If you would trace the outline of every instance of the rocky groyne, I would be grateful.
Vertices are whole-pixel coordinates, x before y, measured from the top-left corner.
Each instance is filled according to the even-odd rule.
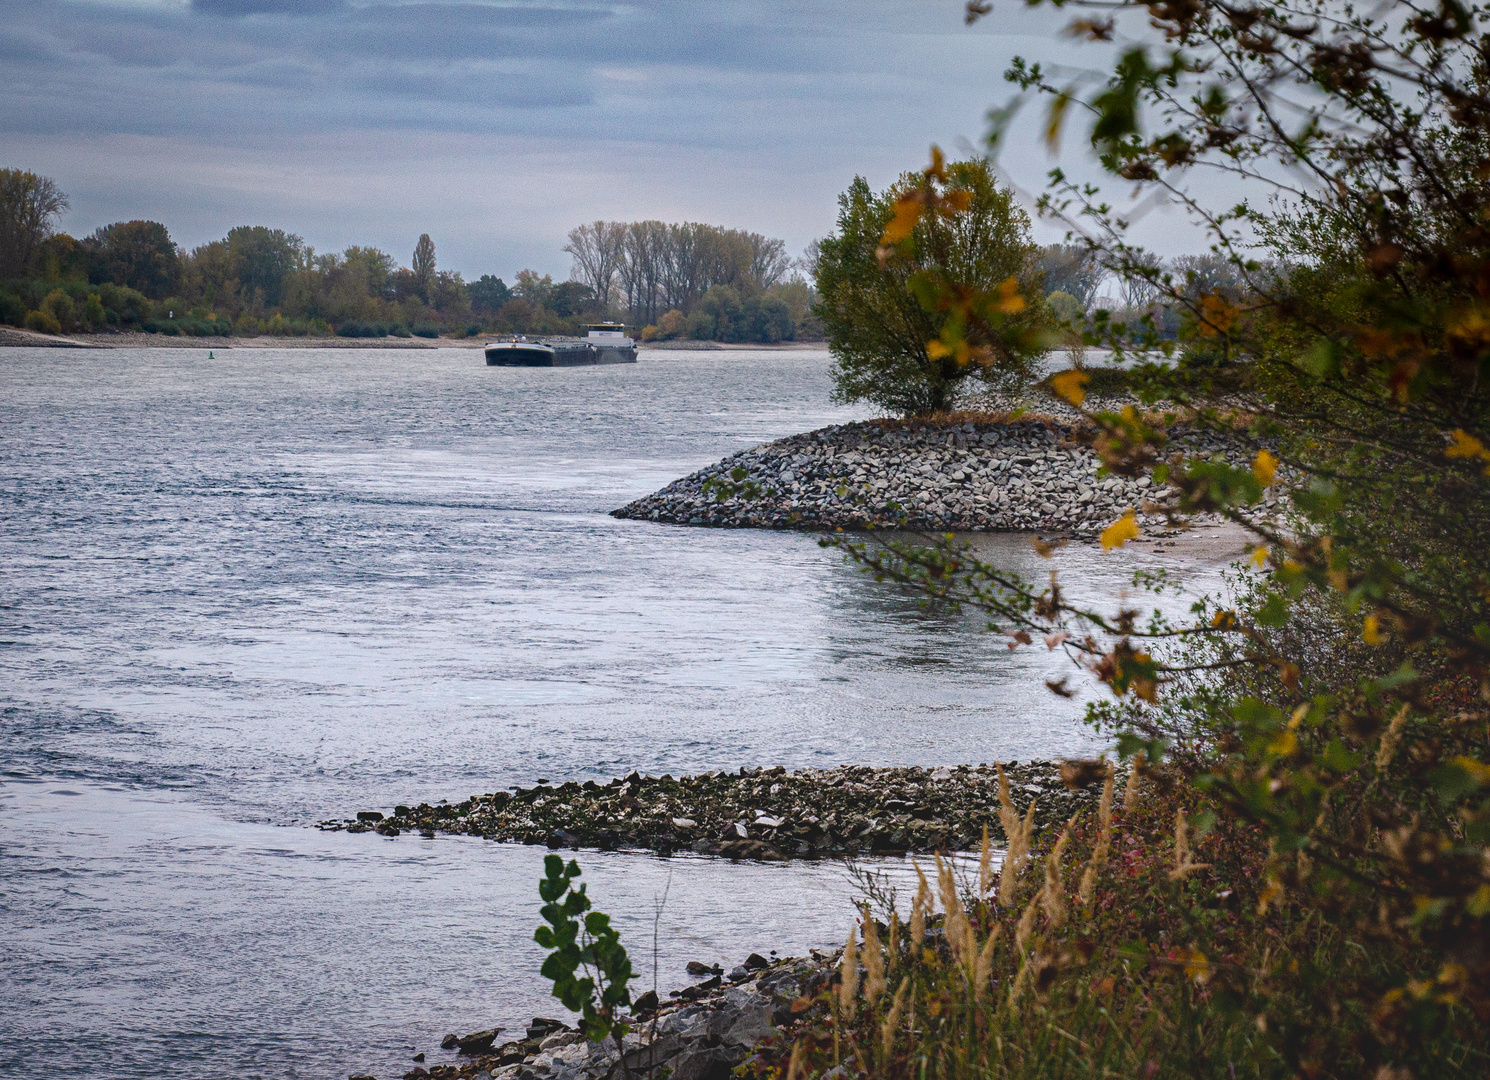
[[[738,858],[774,859],[852,854],[972,850],[979,846],[985,826],[995,841],[1003,840],[997,817],[997,767],[978,765],[931,769],[849,766],[788,772],[781,767],[710,773],[682,778],[631,775],[606,784],[569,782],[479,795],[461,802],[397,806],[391,814],[365,809],[354,818],[321,822],[322,830],[373,831],[386,835],[451,833],[558,848],[587,847],[687,851]],[[1035,821],[1042,827],[1063,821],[1094,799],[1095,789],[1064,786],[1057,762],[1005,763],[1013,802],[1022,814],[1032,800],[1036,805]]]
[[[1140,514],[1140,524],[1155,525],[1177,493],[1146,478],[1098,477],[1099,459],[1064,423],[1048,418],[946,424],[874,421],[828,427],[744,450],[612,512],[617,517],[698,526],[827,529],[903,526],[942,531],[1034,531],[1075,536],[1093,536],[1130,509]],[[1246,451],[1214,434],[1180,429],[1170,431],[1170,445],[1188,456],[1223,454],[1238,465],[1247,461]]]

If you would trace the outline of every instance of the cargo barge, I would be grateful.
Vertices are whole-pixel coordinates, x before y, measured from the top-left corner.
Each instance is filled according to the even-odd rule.
[[[485,348],[486,363],[491,366],[531,366],[550,367],[629,363],[637,363],[637,349],[635,341],[626,335],[623,324],[602,323],[587,325],[585,338],[550,338],[529,340],[524,336],[487,344]]]

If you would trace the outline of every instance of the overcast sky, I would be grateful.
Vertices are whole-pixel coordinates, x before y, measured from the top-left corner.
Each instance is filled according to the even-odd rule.
[[[232,225],[265,224],[298,233],[320,251],[372,243],[407,263],[419,233],[431,233],[442,268],[510,277],[524,266],[567,277],[566,231],[595,218],[693,220],[754,230],[785,239],[793,253],[833,228],[836,197],[857,172],[879,187],[924,161],[932,141],[952,151],[983,133],[985,110],[1010,96],[1001,74],[1016,52],[1036,59],[1098,61],[1053,33],[1062,17],[1005,0],[975,29],[963,26],[961,0],[715,0],[711,2],[562,0],[0,0],[0,165],[32,169],[55,178],[73,202],[62,228],[79,236],[113,220],[161,220],[186,248],[222,236]],[[1051,163],[1030,126],[1000,162],[1014,181],[1037,192]],[[1196,246],[1164,241],[1162,220],[1149,224],[1161,250]]]

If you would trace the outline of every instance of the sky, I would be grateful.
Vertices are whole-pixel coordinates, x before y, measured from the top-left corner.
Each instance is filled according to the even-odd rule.
[[[595,219],[700,221],[780,236],[793,254],[833,229],[837,197],[857,173],[879,188],[925,162],[932,142],[956,153],[981,139],[987,110],[1011,97],[1002,74],[1014,54],[1056,63],[1099,63],[1102,55],[1057,36],[1063,15],[1005,0],[975,28],[964,27],[961,0],[631,0],[0,0],[0,166],[27,168],[54,178],[72,201],[59,227],[79,237],[115,220],[161,220],[187,249],[245,223],[285,228],[323,252],[362,243],[382,247],[406,264],[421,232],[432,235],[441,268],[511,278],[522,267],[566,278],[565,234],[575,225]],[[1032,197],[1052,164],[1031,114],[998,162],[1011,183]],[[1145,225],[1161,252],[1200,249],[1176,216],[1162,213]],[[1058,240],[1062,230],[1037,224],[1038,240]]]

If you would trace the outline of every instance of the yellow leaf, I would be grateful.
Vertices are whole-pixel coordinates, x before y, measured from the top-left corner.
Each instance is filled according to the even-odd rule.
[[[1481,918],[1490,913],[1490,883],[1479,887],[1466,904],[1467,911],[1473,916]]]
[[[1463,755],[1452,758],[1451,763],[1462,769],[1475,779],[1478,784],[1482,785],[1490,783],[1490,766]]]
[[[1223,610],[1216,613],[1211,622],[1212,627],[1223,630],[1229,630],[1235,628],[1238,621],[1235,612],[1228,610]]]
[[[947,192],[941,201],[943,207],[957,213],[964,212],[971,206],[971,193],[965,190],[959,189]]]
[[[895,204],[894,217],[886,226],[881,238],[881,243],[890,246],[897,245],[908,239],[921,219],[923,208],[923,202],[919,194],[910,194],[901,197]]]
[[[1260,449],[1254,459],[1252,470],[1253,474],[1263,486],[1269,486],[1274,482],[1278,461],[1275,455],[1265,449]]]
[[[945,180],[946,176],[945,167],[945,156],[938,146],[933,144],[931,148],[931,164],[925,171],[926,176],[940,180]]]
[[[929,358],[933,360],[938,360],[951,354],[952,350],[947,347],[941,340],[934,339],[926,343],[926,351]]]
[[[1453,442],[1445,451],[1446,456],[1452,458],[1479,458],[1485,460],[1490,460],[1490,453],[1478,439],[1460,429],[1456,429],[1452,434]]]
[[[1005,314],[1014,314],[1024,310],[1027,305],[1024,299],[1019,292],[1019,287],[1015,277],[1011,276],[998,286],[999,297],[994,306],[999,311]]]
[[[1210,967],[1209,962],[1205,955],[1199,950],[1191,950],[1184,966],[1185,975],[1193,978],[1208,974]]]
[[[1217,293],[1212,292],[1201,298],[1202,318],[1200,330],[1203,336],[1214,336],[1230,329],[1237,319],[1239,309]]]
[[[1091,378],[1088,373],[1070,368],[1055,375],[1051,379],[1052,387],[1058,395],[1074,406],[1080,406],[1086,397],[1084,388]]]
[[[1268,557],[1268,549],[1264,546],[1257,546],[1252,553],[1251,560],[1256,567],[1260,568],[1266,565]]]
[[[1283,891],[1281,886],[1276,880],[1270,879],[1259,894],[1258,914],[1264,914],[1270,904],[1281,896]]]
[[[1374,614],[1365,619],[1362,632],[1362,638],[1368,645],[1375,646],[1380,645],[1384,639],[1381,634],[1379,621]]]
[[[1102,531],[1099,539],[1104,550],[1112,550],[1141,535],[1134,512],[1130,510]]]
[[[1269,753],[1279,756],[1288,756],[1294,753],[1298,745],[1298,739],[1296,733],[1291,730],[1285,730],[1269,741],[1266,748]]]
[[[1066,113],[1073,98],[1072,90],[1068,88],[1059,93],[1051,105],[1048,114],[1048,121],[1045,133],[1045,140],[1048,151],[1053,154],[1059,150],[1060,136]]]

